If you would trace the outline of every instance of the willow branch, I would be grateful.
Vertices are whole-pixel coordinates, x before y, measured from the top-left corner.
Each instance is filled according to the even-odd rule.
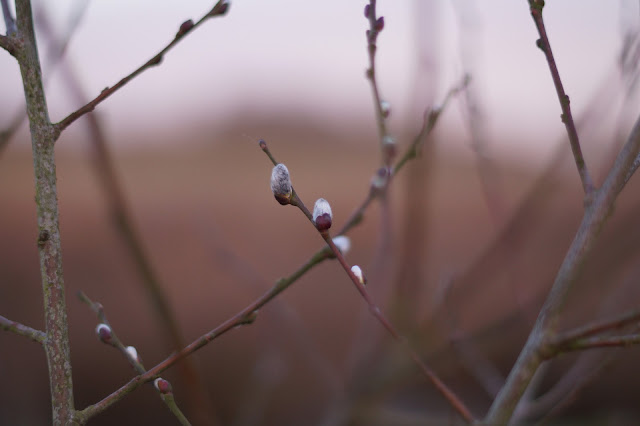
[[[335,244],[330,236],[328,231],[318,231],[355,286],[358,291],[367,303],[371,313],[383,326],[396,341],[406,350],[413,361],[421,371],[451,405],[466,421],[470,423],[474,421],[472,414],[462,401],[444,383],[422,360],[418,354],[409,344],[405,338],[401,336],[375,303],[366,289],[363,279],[355,274],[351,267],[346,261],[342,253]],[[315,228],[315,222],[312,216],[302,200],[292,188],[292,192],[290,204],[299,208],[304,213]],[[274,165],[278,163],[268,149],[266,142],[260,140],[260,148],[266,153]]]
[[[225,15],[229,7],[227,0],[219,0],[213,8],[198,21],[194,24],[191,20],[183,23],[173,40],[168,44],[154,56],[137,69],[122,79],[113,86],[106,88],[94,99],[65,118],[54,125],[59,133],[66,128],[72,123],[85,114],[94,110],[96,106],[109,97],[124,86],[130,81],[146,70],[161,63],[165,54],[184,38],[185,35],[191,32],[209,18]]]
[[[580,177],[585,194],[590,194],[594,189],[594,185],[587,168],[582,152],[576,128],[571,111],[569,97],[565,92],[563,86],[546,31],[542,15],[542,10],[544,6],[544,0],[529,0],[531,14],[539,34],[540,38],[537,42],[538,47],[544,52],[556,90],[562,111],[561,121],[565,124],[574,158]]]
[[[325,248],[312,255],[310,260],[289,276],[279,280],[265,293],[235,315],[207,333],[203,335],[178,352],[171,355],[163,361],[144,373],[134,378],[126,384],[99,402],[88,407],[77,413],[83,418],[88,419],[103,411],[143,384],[156,378],[161,373],[185,357],[191,354],[229,331],[241,326],[253,323],[257,317],[258,310],[288,288],[312,268],[325,260],[333,257],[331,251]]]
[[[42,331],[38,330],[22,324],[15,321],[10,320],[3,316],[0,316],[0,329],[11,332],[18,335],[26,337],[37,343],[44,344],[46,338],[46,334]]]

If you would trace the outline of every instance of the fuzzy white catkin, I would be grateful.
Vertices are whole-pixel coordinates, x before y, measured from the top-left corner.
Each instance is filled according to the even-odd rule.
[[[363,274],[361,268],[357,265],[355,265],[351,267],[351,269],[352,273],[356,276],[361,284],[364,284],[364,279]]]
[[[289,172],[287,168],[284,164],[280,163],[275,166],[272,170],[271,178],[270,183],[271,189],[274,195],[279,202],[282,199],[289,199],[292,194],[292,185]]]
[[[351,243],[349,238],[346,236],[338,236],[334,238],[333,237],[333,241],[343,255],[346,255],[349,251],[351,247]]]
[[[332,218],[332,211],[330,205],[327,200],[323,198],[319,198],[315,203],[313,213],[313,217],[314,223],[317,219],[317,218],[325,214]]]

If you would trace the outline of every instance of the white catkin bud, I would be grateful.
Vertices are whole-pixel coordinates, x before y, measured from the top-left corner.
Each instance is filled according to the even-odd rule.
[[[280,163],[275,166],[272,171],[270,185],[275,198],[282,205],[289,204],[292,196],[292,186],[289,172],[286,166]]]
[[[365,281],[362,270],[361,269],[358,265],[354,265],[353,267],[352,265],[351,272],[354,274],[361,284],[365,285]]]
[[[101,341],[107,343],[111,340],[112,334],[111,328],[105,323],[101,323],[96,326],[96,333]]]
[[[136,361],[140,361],[139,360],[136,348],[133,346],[127,346],[125,349],[131,358]]]
[[[382,114],[385,118],[389,116],[390,115],[391,107],[389,102],[383,100],[383,101],[380,102],[380,105]]]
[[[350,239],[346,236],[340,236],[333,238],[333,240],[334,244],[335,244],[343,255],[346,255],[350,249],[351,245]]]
[[[395,145],[395,141],[393,137],[389,135],[385,135],[382,140],[382,144],[385,146],[391,146]]]
[[[332,223],[332,213],[330,205],[327,200],[323,198],[319,198],[315,203],[313,213],[313,221],[316,227],[320,231],[326,231],[331,227]]]
[[[390,172],[388,168],[382,167],[375,173],[371,180],[371,185],[374,189],[379,190],[383,189],[387,185],[388,179]]]
[[[172,392],[172,387],[170,383],[166,380],[159,377],[154,380],[154,386],[159,392],[163,394],[167,394]]]

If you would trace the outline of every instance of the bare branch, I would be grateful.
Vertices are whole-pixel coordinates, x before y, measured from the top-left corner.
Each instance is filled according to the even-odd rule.
[[[507,422],[536,370],[543,360],[543,353],[556,332],[557,323],[569,291],[576,280],[583,264],[587,257],[604,224],[610,215],[612,206],[624,183],[625,178],[632,163],[640,151],[640,117],[636,122],[626,143],[600,189],[595,191],[592,203],[587,207],[581,224],[556,277],[555,281],[543,306],[525,346],[509,375],[506,383],[491,407],[485,421],[491,424],[502,424]]]
[[[31,4],[29,0],[16,0],[17,20],[20,36],[24,44],[18,56],[23,83],[31,136],[35,179],[38,232],[37,246],[39,254],[47,338],[44,343],[48,364],[53,424],[69,424],[74,413],[73,387],[64,280],[63,275],[57,192],[57,182],[53,147],[57,134],[49,119],[48,109],[42,81],[42,75],[33,23]]]
[[[537,42],[538,47],[543,51],[547,60],[558,97],[562,111],[562,121],[565,125],[576,164],[582,183],[585,194],[590,194],[594,189],[594,185],[587,168],[582,152],[575,124],[572,116],[569,97],[564,90],[547,35],[542,15],[542,10],[544,6],[544,0],[529,0],[531,14],[539,33],[540,37]]]
[[[46,338],[46,334],[41,331],[22,324],[8,319],[3,316],[0,316],[0,329],[14,333],[28,338],[37,343],[44,344]]]
[[[225,15],[229,8],[229,4],[227,0],[219,0],[214,7],[197,22],[195,24],[191,21],[187,21],[181,25],[180,29],[172,41],[161,50],[154,56],[133,72],[123,78],[113,86],[105,88],[97,97],[59,122],[55,124],[57,131],[61,132],[72,123],[85,114],[94,110],[96,106],[113,94],[137,76],[146,70],[161,63],[166,52],[167,52],[183,39],[185,35],[191,32],[209,18]]]

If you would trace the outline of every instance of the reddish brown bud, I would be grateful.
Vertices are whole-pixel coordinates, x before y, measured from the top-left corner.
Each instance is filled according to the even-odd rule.
[[[265,148],[266,150],[267,146],[266,142],[262,139],[260,139],[259,142],[259,147],[264,150]]]
[[[181,24],[178,32],[175,37],[180,37],[184,35],[188,32],[194,27],[194,23],[193,20],[189,19]]]
[[[314,206],[313,217],[313,221],[317,229],[322,232],[327,230],[331,227],[332,223],[332,213],[331,208],[329,204],[324,198],[319,198],[316,202]]]
[[[375,30],[378,32],[382,31],[384,27],[384,17],[381,17],[377,19],[375,25]]]
[[[172,393],[172,387],[170,383],[166,380],[161,378],[158,378],[154,380],[154,387],[162,394],[167,394]]]
[[[112,333],[111,329],[107,324],[101,323],[96,327],[96,333],[101,341],[105,343],[110,343],[110,342],[112,338]]]
[[[365,18],[369,18],[370,12],[370,4],[366,4],[364,10],[364,14]]]

